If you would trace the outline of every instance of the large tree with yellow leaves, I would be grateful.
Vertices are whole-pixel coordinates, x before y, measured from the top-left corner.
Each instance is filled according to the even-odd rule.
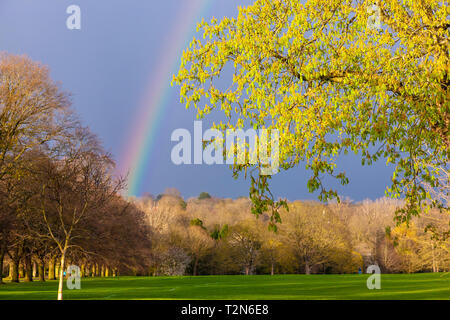
[[[258,0],[252,5],[240,9],[237,18],[213,19],[209,22],[202,21],[197,28],[204,35],[202,40],[194,38],[188,49],[184,51],[179,72],[174,77],[174,82],[181,86],[181,100],[188,106],[194,105],[200,118],[206,116],[214,110],[222,110],[227,120],[213,125],[219,130],[248,127],[278,129],[280,134],[280,168],[287,170],[305,162],[312,175],[307,184],[310,191],[320,190],[320,199],[324,201],[337,196],[337,192],[324,185],[322,177],[329,174],[344,184],[349,183],[346,175],[337,168],[336,161],[339,155],[351,152],[361,155],[363,165],[382,159],[394,165],[395,171],[387,191],[392,197],[405,197],[405,205],[397,214],[399,222],[406,221],[430,206],[437,206],[448,211],[448,204],[433,197],[424,184],[440,191],[449,181],[436,178],[438,174],[433,168],[448,168],[450,154],[449,35],[449,19],[450,9],[447,1],[429,0],[387,0],[383,1],[337,0]],[[273,200],[269,188],[269,176],[252,175],[251,196],[256,214],[272,209],[272,225],[281,220],[277,209],[285,202]],[[234,173],[239,174],[253,168],[250,163],[233,166]]]

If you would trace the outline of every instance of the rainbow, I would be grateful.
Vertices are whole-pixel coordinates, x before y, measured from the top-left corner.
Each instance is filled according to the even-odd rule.
[[[177,23],[173,27],[171,31],[167,36],[167,46],[160,51],[160,61],[157,62],[158,68],[152,71],[148,81],[146,92],[139,104],[138,111],[134,120],[130,125],[131,129],[127,143],[122,153],[120,173],[127,173],[127,196],[139,196],[143,181],[155,144],[156,137],[164,117],[167,104],[172,76],[176,72],[181,60],[181,53],[193,36],[196,29],[196,25],[207,12],[214,1],[212,0],[191,0],[182,2],[186,3],[178,11]]]

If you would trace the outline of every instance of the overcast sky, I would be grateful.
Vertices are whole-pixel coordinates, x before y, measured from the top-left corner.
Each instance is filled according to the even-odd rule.
[[[73,105],[85,124],[100,137],[105,147],[119,163],[129,139],[128,134],[133,127],[139,108],[139,102],[147,89],[149,75],[158,65],[158,60],[164,53],[165,41],[171,41],[167,36],[172,26],[176,25],[181,2],[198,1],[193,0],[21,0],[0,0],[0,50],[16,54],[26,54],[34,60],[42,62],[50,67],[53,79],[61,82],[64,89],[72,93]],[[170,159],[170,152],[174,144],[170,140],[171,132],[177,128],[185,128],[192,131],[195,117],[193,110],[187,110],[179,102],[179,91],[177,87],[169,88],[166,110],[155,138],[155,148],[144,173],[144,181],[140,193],[146,192],[156,195],[171,187],[179,189],[184,197],[196,196],[204,190],[217,197],[235,197],[248,195],[249,182],[242,179],[237,181],[232,178],[230,170],[225,166],[175,166]],[[392,170],[382,161],[370,167],[362,167],[359,158],[351,155],[340,160],[339,164],[348,174],[351,183],[343,188],[338,188],[341,194],[355,200],[382,198]],[[306,184],[309,174],[302,166],[273,176],[273,189],[275,194],[290,199],[315,199],[317,195],[308,193]],[[230,16],[237,14],[237,6],[249,4],[251,0],[215,0],[204,14],[204,18]],[[66,8],[73,4],[79,5],[82,11],[82,30],[68,30],[66,26]],[[181,49],[176,53],[181,57]]]

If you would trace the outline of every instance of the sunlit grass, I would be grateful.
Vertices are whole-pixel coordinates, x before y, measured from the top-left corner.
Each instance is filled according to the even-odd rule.
[[[68,290],[65,285],[64,299],[212,299],[218,300],[225,299],[249,300],[272,299],[403,299],[450,299],[450,275],[439,273],[431,274],[417,274],[381,275],[381,290],[367,290],[366,281],[369,275],[290,275],[260,276],[218,276],[178,277],[130,277],[108,278],[83,278],[81,284],[81,290]],[[56,298],[57,286],[57,281],[48,281],[44,283],[37,282],[29,283],[9,283],[0,286],[0,299],[43,299],[52,300]]]

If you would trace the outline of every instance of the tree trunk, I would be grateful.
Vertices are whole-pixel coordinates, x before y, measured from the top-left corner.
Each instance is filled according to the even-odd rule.
[[[28,282],[32,282],[33,280],[33,268],[31,256],[28,253],[25,257],[25,281]]]
[[[19,278],[23,279],[24,277],[25,272],[24,271],[24,267],[23,263],[19,263]]]
[[[275,275],[274,274],[274,264],[272,261],[271,266],[271,276]]]
[[[307,264],[306,262],[305,267],[305,274],[310,275],[311,273],[311,267],[308,262]]]
[[[36,261],[33,261],[32,264],[32,276],[33,278],[37,277],[37,273],[38,273]]]
[[[57,281],[59,279],[60,269],[61,269],[60,266],[60,257],[59,259],[58,257],[59,261],[57,259],[55,262],[55,277]]]
[[[40,259],[38,265],[38,269],[39,281],[41,282],[45,282],[45,263],[44,259]]]
[[[19,261],[16,261],[12,260],[10,266],[10,272],[11,282],[19,282]]]
[[[9,274],[8,276],[10,280],[12,279],[13,267],[13,263],[14,262],[10,261],[9,266]]]
[[[105,277],[105,269],[104,265],[101,265],[101,277]]]
[[[48,267],[48,280],[56,280],[55,271],[55,256],[51,256],[49,260]]]
[[[63,300],[63,289],[64,275],[65,257],[65,249],[62,253],[60,263],[59,274],[59,278],[58,295],[57,300]]]
[[[110,272],[109,267],[106,266],[105,269],[105,277],[109,277],[110,276]]]
[[[195,257],[195,258],[193,270],[193,276],[196,276],[197,274],[198,258],[198,256]]]
[[[245,274],[248,275],[249,275],[249,271],[250,269],[247,265],[245,268]]]
[[[435,250],[434,250],[435,248],[433,243],[431,244],[432,256],[432,266],[433,272],[437,272],[435,256]]]
[[[4,257],[6,253],[6,247],[3,243],[3,240],[2,243],[0,250],[0,284],[4,283],[3,282],[3,275],[4,261]]]
[[[22,255],[22,246],[21,244],[17,244],[14,249],[8,253],[10,257],[11,261],[10,268],[10,276],[11,282],[19,282],[20,272],[20,262]]]

